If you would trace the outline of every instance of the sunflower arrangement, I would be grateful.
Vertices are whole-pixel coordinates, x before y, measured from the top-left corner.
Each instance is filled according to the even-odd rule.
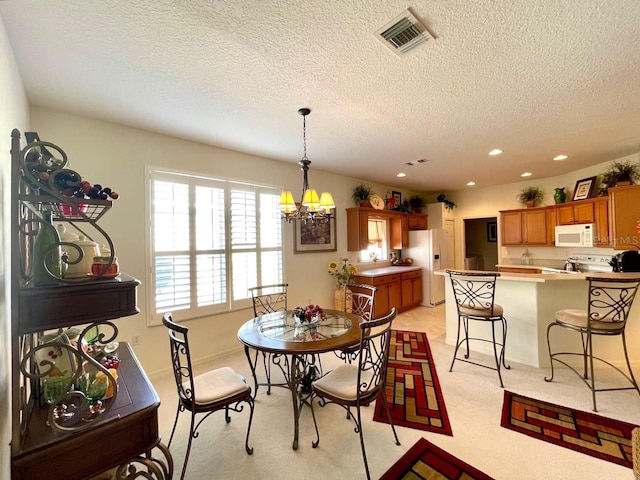
[[[348,258],[340,258],[338,262],[333,261],[329,264],[329,268],[328,273],[336,277],[338,287],[343,284],[351,283],[352,279],[352,276],[358,273],[358,271],[356,267],[350,263]]]

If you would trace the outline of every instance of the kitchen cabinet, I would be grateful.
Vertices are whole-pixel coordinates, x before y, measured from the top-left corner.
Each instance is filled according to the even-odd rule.
[[[413,270],[415,271],[403,272],[401,275],[402,305],[402,309],[409,309],[419,305],[422,301],[422,274],[421,270]]]
[[[609,219],[609,198],[606,196],[602,196],[594,199],[594,208],[596,229],[597,243],[598,247],[608,248],[612,247],[611,240],[611,234],[610,230],[611,226]]]
[[[610,243],[615,250],[634,250],[640,243],[640,233],[637,227],[640,217],[640,185],[625,186],[608,188],[609,197]]]
[[[579,201],[556,205],[555,207],[556,215],[556,225],[565,225],[576,224],[595,223],[596,219],[595,204],[595,199],[588,199]]]
[[[362,207],[346,208],[347,218],[347,251],[358,251],[365,250],[369,247],[368,238],[368,223],[369,219],[384,219],[387,223],[388,229],[387,231],[391,249],[401,249],[409,247],[408,235],[409,227],[408,215],[406,213]]]
[[[416,269],[395,273],[386,273],[378,275],[358,275],[354,276],[354,282],[371,285],[377,287],[374,304],[374,317],[377,318],[386,315],[394,306],[399,311],[407,310],[417,306],[422,302],[422,274],[421,269]]]
[[[549,245],[550,237],[550,231],[549,220],[550,216],[548,207],[533,208],[501,211],[501,229],[502,245],[519,245],[542,246]]]
[[[96,221],[111,208],[111,201],[82,199],[82,213],[77,199],[63,197],[55,181],[45,182],[31,173],[39,169],[52,168],[51,179],[65,170],[70,179],[79,178],[78,173],[64,168],[67,156],[58,146],[37,140],[21,148],[20,132],[13,130],[11,146],[11,338],[12,404],[11,479],[18,480],[52,476],[58,478],[89,478],[116,467],[129,472],[130,468],[148,471],[146,478],[167,479],[172,477],[172,460],[168,449],[160,442],[158,418],[159,398],[127,343],[121,342],[111,354],[117,355],[119,362],[116,376],[98,362],[93,354],[117,339],[118,327],[112,320],[137,314],[137,287],[141,282],[123,273],[116,278],[106,278],[102,275],[70,279],[56,277],[48,286],[33,286],[32,274],[36,260],[33,250],[35,232],[47,227],[43,210],[50,210],[57,221],[72,225],[79,222],[84,232],[99,232],[111,250],[110,265],[115,254],[111,239]],[[74,344],[57,331],[70,332],[69,327],[77,327],[77,340]],[[96,393],[97,384],[84,375],[97,379],[100,373],[105,379],[101,393]],[[50,167],[46,150],[53,151],[53,159],[60,164]],[[93,387],[82,390],[83,380]],[[46,387],[55,381],[55,391]],[[105,391],[111,390],[110,397],[105,399]]]
[[[423,214],[408,214],[408,230],[424,230],[428,229],[427,215]]]

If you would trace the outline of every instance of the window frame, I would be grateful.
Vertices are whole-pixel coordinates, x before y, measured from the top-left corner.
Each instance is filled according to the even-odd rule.
[[[272,195],[275,203],[279,197],[283,187],[241,179],[227,178],[155,166],[145,166],[145,184],[147,203],[145,211],[146,219],[147,273],[147,325],[151,326],[162,325],[162,315],[167,311],[172,311],[173,318],[178,321],[182,321],[206,317],[252,307],[251,296],[247,290],[247,297],[234,300],[233,263],[233,253],[248,252],[256,252],[256,285],[260,284],[262,269],[262,252],[279,252],[281,277],[278,282],[282,282],[285,275],[284,268],[284,230],[277,207],[269,209],[278,215],[279,239],[274,246],[262,247],[260,235],[260,194]],[[155,242],[154,182],[165,181],[172,183],[181,183],[180,178],[189,186],[189,247],[187,253],[191,271],[189,284],[190,306],[184,309],[164,310],[159,313],[156,309],[156,259],[158,255]],[[195,191],[198,186],[223,188],[225,201],[224,212],[225,237],[224,251],[225,263],[226,301],[211,305],[197,306],[198,295],[197,262],[198,255],[220,251],[216,248],[198,249],[194,226],[197,213],[195,206]],[[241,190],[243,185],[255,193],[256,217],[256,238],[255,247],[233,248],[231,235],[231,191],[235,186]],[[172,252],[173,256],[181,254]]]

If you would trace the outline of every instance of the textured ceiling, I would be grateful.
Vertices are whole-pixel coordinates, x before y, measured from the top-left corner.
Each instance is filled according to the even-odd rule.
[[[0,10],[31,103],[294,163],[302,156],[302,122],[297,108],[309,107],[312,111],[307,120],[308,154],[314,168],[411,189],[430,191],[460,189],[471,179],[481,186],[521,181],[520,173],[530,170],[535,178],[553,176],[640,151],[640,2],[636,0],[453,0],[445,1],[341,0],[312,2],[308,0],[207,0],[18,0],[0,2]],[[391,53],[372,34],[409,7],[436,38],[401,58]],[[486,154],[495,147],[505,150],[501,156],[490,157]],[[412,167],[404,163],[423,158],[429,161]],[[560,152],[570,157],[562,162],[551,161]],[[409,175],[402,180],[394,176],[401,170]]]

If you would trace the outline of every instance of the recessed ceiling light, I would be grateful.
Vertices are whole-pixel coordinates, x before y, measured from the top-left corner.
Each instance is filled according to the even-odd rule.
[[[532,173],[530,172],[525,172],[521,174],[521,177],[528,177],[532,175]]]
[[[559,161],[567,159],[569,157],[566,155],[561,154],[563,155],[559,155],[553,158],[554,161]]]
[[[498,149],[494,149],[489,152],[489,155],[493,156],[498,155],[504,152],[503,151],[503,150]]]
[[[397,177],[406,177],[406,173],[402,172],[401,172],[397,174]]]
[[[465,185],[470,186],[474,186],[475,184],[475,182],[474,181],[470,181]]]

